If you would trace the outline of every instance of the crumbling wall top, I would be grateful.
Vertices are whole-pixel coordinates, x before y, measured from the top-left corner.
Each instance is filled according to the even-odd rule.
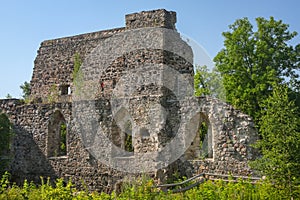
[[[160,10],[144,11],[137,13],[129,14],[125,16],[126,20],[126,29],[132,29],[148,27],[159,27],[171,29],[176,30],[175,24],[176,22],[176,12],[171,11],[167,11],[164,9],[158,9]]]

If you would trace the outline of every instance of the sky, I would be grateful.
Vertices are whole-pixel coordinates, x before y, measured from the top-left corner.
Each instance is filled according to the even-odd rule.
[[[32,0],[24,1],[11,0],[7,1],[1,1],[0,14],[0,98],[4,98],[8,94],[16,98],[20,98],[22,94],[19,86],[26,81],[30,81],[32,75],[34,64],[34,60],[41,42],[45,40],[57,38],[113,28],[125,26],[125,14],[162,8],[177,12],[177,21],[176,26],[178,31],[198,44],[207,55],[208,57],[213,58],[223,47],[223,41],[222,32],[229,30],[228,25],[232,24],[237,19],[248,17],[254,26],[256,17],[263,17],[268,18],[272,15],[276,19],[290,25],[289,30],[298,32],[300,34],[300,1],[296,0],[225,0],[212,0],[208,1],[196,0],[114,0],[107,1],[95,0],[76,1],[78,0],[52,0],[50,1]],[[291,42],[291,45],[300,44],[300,36],[296,36]]]

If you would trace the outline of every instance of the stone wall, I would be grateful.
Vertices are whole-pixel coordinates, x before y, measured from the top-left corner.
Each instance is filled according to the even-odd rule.
[[[129,29],[141,28],[150,27],[161,27],[175,30],[176,16],[176,12],[168,11],[161,9],[162,10],[146,11],[148,12],[135,13],[126,15],[126,28]]]
[[[208,124],[208,140],[212,140],[206,145],[210,145],[212,152],[211,157],[204,157],[207,155],[201,155],[201,150],[199,146],[199,140],[200,142],[199,134],[197,134],[185,155],[187,159],[194,165],[194,173],[206,172],[210,172],[222,174],[225,174],[229,172],[235,175],[242,175],[246,176],[253,173],[248,164],[248,162],[256,158],[258,154],[251,146],[258,138],[257,132],[251,118],[247,115],[227,104],[217,99],[206,97],[199,97],[199,103],[200,109],[198,115],[195,116],[200,125],[205,120]]]
[[[127,173],[119,172],[109,167],[104,165],[95,159],[84,147],[80,137],[74,128],[77,127],[72,124],[72,118],[71,113],[72,107],[72,103],[36,104],[22,105],[18,100],[0,100],[0,112],[6,112],[14,126],[14,135],[11,152],[14,156],[12,157],[10,170],[13,179],[17,184],[22,184],[25,179],[40,183],[40,176],[45,178],[50,177],[52,181],[59,177],[63,177],[67,182],[69,178],[79,187],[83,187],[82,182],[91,190],[111,192],[115,183],[126,176]],[[51,142],[53,138],[47,138],[49,131],[49,123],[55,112],[59,112],[64,116],[67,126],[67,154],[64,156],[47,156],[47,143]]]
[[[252,173],[247,162],[256,156],[250,145],[258,138],[251,118],[234,109],[230,105],[208,97],[195,98],[192,91],[185,88],[193,88],[193,51],[183,40],[175,29],[176,13],[163,10],[158,10],[131,14],[126,16],[126,27],[51,40],[42,42],[36,59],[31,82],[31,103],[25,105],[16,99],[0,100],[0,112],[7,113],[14,125],[15,136],[12,147],[13,156],[10,169],[16,182],[20,183],[25,179],[39,181],[40,176],[49,177],[53,180],[58,177],[71,178],[79,187],[82,179],[89,189],[110,192],[115,184],[126,177],[136,177],[139,173],[131,174],[143,166],[158,169],[148,173],[153,177],[162,181],[171,178],[175,170],[186,176],[201,172],[232,173],[239,175],[248,175]],[[79,54],[83,62],[81,67],[83,76],[82,86],[75,88],[72,76],[75,52]],[[205,157],[200,144],[199,127],[204,120],[210,127],[206,133],[209,156]],[[67,125],[66,154],[60,153],[60,126],[63,122]],[[132,136],[132,151],[128,152],[124,151],[128,134]],[[94,131],[100,128],[103,132],[103,139],[108,139],[108,143],[99,143],[99,133]],[[132,165],[137,157],[142,160],[129,170],[125,166]],[[153,159],[142,155],[147,153],[155,153]],[[109,157],[109,163],[101,162],[102,157]],[[175,155],[183,149],[188,149],[180,156]],[[71,88],[71,94],[67,94],[65,85]],[[48,100],[54,94],[58,96],[53,101]],[[93,147],[98,151],[107,153],[101,154],[95,153]],[[173,141],[178,141],[172,146],[167,145]],[[165,154],[159,154],[163,149],[167,149]],[[168,165],[164,165],[161,159],[165,160]],[[149,41],[150,48],[144,45]]]
[[[126,15],[126,27],[113,29],[78,35],[77,36],[67,37],[43,41],[38,51],[38,54],[34,62],[34,66],[32,78],[30,83],[31,85],[31,99],[40,101],[47,102],[51,94],[51,90],[55,90],[58,95],[62,94],[60,90],[61,86],[72,86],[73,79],[72,74],[74,67],[74,57],[77,52],[83,61],[88,54],[98,45],[100,41],[104,40],[116,34],[123,32],[127,29],[130,30],[138,28],[153,27],[158,27],[175,29],[176,17],[176,12],[169,12],[163,9],[160,10],[150,11]]]
[[[122,28],[115,29],[85,34],[71,37],[43,41],[38,51],[38,54],[34,62],[34,66],[32,78],[30,83],[31,87],[31,99],[34,100],[40,99],[39,101],[47,102],[51,94],[51,90],[58,95],[62,92],[58,90],[62,86],[72,86],[73,79],[72,74],[74,67],[74,58],[76,53],[80,54],[81,60],[85,60],[85,55],[89,54],[97,45],[99,41],[109,37],[114,34],[121,32],[125,29]]]

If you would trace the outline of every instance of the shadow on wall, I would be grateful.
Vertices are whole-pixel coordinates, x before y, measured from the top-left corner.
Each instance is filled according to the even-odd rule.
[[[39,147],[33,139],[31,134],[29,132],[18,126],[14,126],[14,135],[12,147],[12,151],[13,157],[11,162],[10,171],[12,177],[12,181],[19,185],[23,184],[23,183],[26,178],[29,182],[32,181],[37,184],[41,183],[41,177],[46,178],[50,177],[50,180],[54,180],[58,178],[58,177],[45,156]]]

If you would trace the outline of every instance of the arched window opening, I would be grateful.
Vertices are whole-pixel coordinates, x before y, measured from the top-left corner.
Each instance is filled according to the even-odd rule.
[[[203,113],[199,113],[193,118],[192,122],[193,120],[196,124],[198,121],[198,128],[193,130],[196,130],[195,137],[186,151],[185,154],[186,159],[194,160],[194,159],[198,160],[199,159],[213,159],[213,131],[212,126],[208,118],[208,116]]]
[[[112,123],[111,132],[110,139],[113,144],[120,148],[122,148],[123,144],[122,143],[122,137],[121,132],[122,132],[120,128],[117,124],[115,120],[114,119]]]
[[[60,111],[56,110],[50,119],[48,126],[47,147],[47,156],[50,157],[56,157],[63,156],[67,155],[67,126],[64,118]]]
[[[133,130],[131,119],[127,116],[130,116],[127,110],[123,108],[122,108],[114,115],[114,119],[112,123],[112,126],[110,138],[113,144],[129,153],[127,153],[120,155],[115,155],[118,156],[132,156],[133,151],[134,152],[133,138],[132,134],[133,134],[132,128]]]
[[[63,121],[60,126],[60,151],[59,151],[61,155],[66,155],[67,153],[66,144],[67,128],[66,124]]]
[[[200,152],[200,157],[203,158],[213,158],[213,154],[212,139],[212,133],[210,124],[206,121],[202,121],[200,124],[199,131],[199,136],[200,140],[199,144]]]

